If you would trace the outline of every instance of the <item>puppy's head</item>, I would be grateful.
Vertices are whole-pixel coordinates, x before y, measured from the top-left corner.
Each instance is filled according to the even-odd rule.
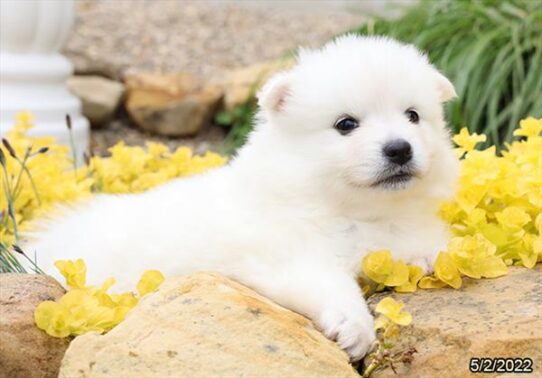
[[[437,196],[447,196],[452,189],[457,167],[443,119],[442,103],[455,97],[454,87],[447,78],[440,74],[416,48],[382,37],[367,38],[350,35],[338,39],[315,51],[301,50],[298,63],[292,70],[278,74],[265,85],[258,96],[263,116],[274,133],[288,138],[290,146],[295,146],[296,152],[290,151],[307,160],[307,166],[319,167],[321,175],[331,180],[338,180],[348,187],[389,194],[422,188],[427,189]]]

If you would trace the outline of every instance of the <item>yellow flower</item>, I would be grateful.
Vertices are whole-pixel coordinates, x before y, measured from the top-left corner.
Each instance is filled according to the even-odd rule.
[[[409,280],[409,268],[402,260],[398,260],[398,261],[394,263],[392,270],[389,276],[384,280],[383,284],[389,287],[400,286],[407,284]]]
[[[113,326],[112,320],[112,311],[109,307],[101,305],[99,299],[94,295],[92,288],[85,288],[81,289],[73,289],[67,292],[58,302],[59,307],[70,314],[70,321],[67,325],[70,335],[79,335],[89,331],[94,331],[100,333],[104,332]]]
[[[133,293],[125,293],[121,294],[113,294],[110,296],[113,302],[118,305],[124,307],[132,308],[136,305],[138,301],[136,297],[135,297]]]
[[[435,262],[434,271],[435,269],[434,275],[421,278],[419,282],[419,287],[425,289],[441,288],[448,285],[456,289],[460,288],[462,284],[462,281],[460,273],[454,261],[447,252],[440,252]]]
[[[486,211],[483,209],[477,208],[475,208],[467,214],[463,221],[471,230],[480,228],[486,225],[487,224],[487,220]]]
[[[409,292],[415,292],[417,287],[418,283],[423,276],[423,272],[421,268],[417,266],[408,266],[409,273],[408,282],[401,285],[395,287],[395,291],[404,293]]]
[[[497,248],[501,251],[508,248],[512,244],[522,237],[522,234],[511,233],[503,228],[502,226],[494,223],[490,223],[481,227],[477,230],[473,231],[475,233],[479,233]]]
[[[507,229],[516,231],[523,228],[531,219],[527,212],[523,209],[515,206],[511,206],[506,208],[501,212],[495,213],[495,216],[500,224]]]
[[[536,253],[537,255],[537,262],[542,262],[542,235],[538,235],[533,241],[532,247],[535,254]]]
[[[61,338],[66,337],[70,335],[69,322],[69,312],[59,304],[52,301],[46,301],[39,304],[36,309],[34,315],[34,319],[37,326],[51,336]]]
[[[539,259],[542,253],[542,237],[531,234],[526,234],[517,249],[517,254],[521,261],[522,265],[528,268],[533,268]]]
[[[389,324],[392,324],[390,320],[384,316],[378,316],[375,320],[374,322],[374,326],[375,330],[382,329],[386,328]]]
[[[453,140],[458,146],[457,150],[461,155],[466,152],[473,150],[478,143],[486,141],[486,136],[477,134],[476,133],[470,134],[469,133],[468,129],[464,127],[460,131],[460,132],[453,137]]]
[[[419,282],[418,286],[423,289],[436,289],[444,287],[448,285],[439,279],[433,276],[425,276],[424,278],[423,276]]]
[[[150,155],[154,158],[161,158],[166,156],[169,155],[170,151],[168,147],[163,144],[159,143],[151,142],[147,141],[146,143],[147,149]]]
[[[453,260],[448,253],[440,252],[436,260],[434,268],[436,278],[450,286],[456,289],[461,288],[462,280],[459,271],[455,264]]]
[[[478,186],[472,185],[468,187],[460,188],[460,189],[456,196],[456,202],[460,209],[467,213],[471,212],[479,205],[481,201],[487,193],[487,188],[483,186]]]
[[[496,150],[494,146],[493,146],[481,151],[473,150],[468,153],[463,160],[462,170],[460,178],[460,183],[463,190],[475,188],[480,191],[480,190],[487,191],[489,183],[493,182],[501,174],[502,166],[498,164],[494,164]]]
[[[375,330],[383,329],[383,336],[385,340],[398,339],[400,335],[400,326],[389,319],[384,315],[380,315],[375,319],[374,326]]]
[[[518,136],[522,136],[531,137],[538,136],[542,131],[542,120],[533,118],[532,116],[528,118],[520,121],[520,128],[514,131],[513,135]]]
[[[15,126],[19,132],[25,132],[32,127],[34,122],[34,118],[33,114],[27,111],[23,111],[25,112],[19,112],[15,117]]]
[[[54,264],[66,280],[67,285],[71,288],[82,288],[85,286],[86,278],[86,265],[82,259],[79,259],[75,261],[65,260],[58,260]]]
[[[142,276],[137,285],[137,289],[140,296],[143,296],[154,291],[161,285],[164,280],[162,273],[156,270],[146,270]]]
[[[382,250],[369,253],[363,258],[362,269],[365,274],[369,278],[374,281],[378,283],[383,283],[385,280],[391,273],[394,265],[392,256],[390,250]]]
[[[380,301],[377,305],[375,309],[376,312],[383,315],[388,319],[394,323],[400,325],[405,326],[410,324],[412,320],[411,314],[406,311],[402,311],[404,304],[397,302],[391,297],[386,297]]]
[[[387,340],[398,339],[400,335],[400,326],[392,322],[388,322],[390,323],[385,327],[383,335],[385,340]]]
[[[390,287],[403,285],[407,283],[409,279],[409,270],[407,265],[401,260],[394,262],[390,251],[386,250],[379,251],[368,253],[364,258],[362,264],[362,269],[366,276],[377,283]]]
[[[463,274],[473,278],[479,278],[483,277],[492,278],[506,274],[508,270],[502,259],[495,255],[497,247],[480,234],[477,234],[473,236],[469,236],[453,238],[449,243],[448,248],[450,254],[458,270]]]
[[[541,212],[536,216],[535,221],[535,227],[539,234],[542,235],[542,212]]]

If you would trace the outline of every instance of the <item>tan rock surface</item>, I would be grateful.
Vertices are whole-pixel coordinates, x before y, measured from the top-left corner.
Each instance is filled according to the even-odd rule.
[[[218,86],[210,85],[205,85],[193,75],[186,73],[167,75],[148,73],[140,73],[127,76],[125,80],[127,91],[126,108],[133,121],[144,130],[155,134],[176,137],[196,135],[200,130],[209,124],[222,98],[223,92]]]
[[[284,58],[256,64],[243,68],[230,71],[225,74],[221,83],[224,89],[224,106],[225,110],[231,110],[236,106],[243,103],[248,99],[252,92],[256,92],[267,80],[271,76],[276,72],[290,68],[294,65],[295,61],[293,57]]]
[[[317,47],[338,34],[356,27],[368,18],[363,15],[372,11],[370,4],[381,0],[361,1],[293,1],[171,0],[149,1],[120,0],[108,1],[82,0],[76,2],[76,19],[63,52],[74,64],[77,73],[100,73],[117,78],[130,71],[189,72],[206,79],[218,78],[227,70],[238,68],[275,58],[300,46]]]
[[[73,377],[258,377],[354,377],[358,376],[349,363],[346,354],[314,328],[309,320],[275,304],[245,287],[221,276],[203,273],[169,279],[158,292],[145,298],[128,316],[126,320],[106,335],[89,334],[76,338],[72,343],[63,360],[60,374],[60,378]]]
[[[393,294],[393,298],[405,302],[405,309],[412,314],[413,324],[402,331],[398,350],[413,345],[418,351],[412,364],[399,366],[397,376],[390,368],[373,372],[372,378],[396,377],[432,377],[449,378],[474,376],[469,370],[469,362],[472,357],[528,357],[534,360],[534,374],[521,374],[527,377],[542,377],[542,263],[531,270],[520,268],[511,268],[509,275],[495,279],[472,280],[466,278],[461,289],[420,290],[412,294]],[[371,298],[370,302],[373,308],[383,295],[376,295]],[[490,374],[477,374],[476,376],[492,377],[496,375]]]
[[[60,339],[51,337],[36,327],[34,323],[34,311],[37,305],[46,300],[55,300],[63,296],[64,290],[59,283],[49,276],[40,275],[0,273],[0,377],[11,378],[42,378],[57,377],[60,362],[69,343],[67,339]]]
[[[67,85],[71,92],[81,100],[82,104],[82,109],[83,115],[89,119],[93,127],[100,126],[111,119],[120,102],[124,92],[124,85],[118,82],[98,76],[88,75],[90,76],[74,76],[68,79]]]

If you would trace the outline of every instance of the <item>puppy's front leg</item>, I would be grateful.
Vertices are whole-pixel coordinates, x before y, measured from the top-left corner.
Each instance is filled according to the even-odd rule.
[[[369,350],[375,339],[373,319],[369,311],[356,280],[345,271],[322,265],[316,265],[306,261],[298,264],[291,264],[281,269],[279,274],[275,272],[268,276],[254,279],[251,284],[256,290],[285,306],[312,319],[320,330],[329,338],[337,341],[338,345],[348,353],[353,361],[361,359]]]

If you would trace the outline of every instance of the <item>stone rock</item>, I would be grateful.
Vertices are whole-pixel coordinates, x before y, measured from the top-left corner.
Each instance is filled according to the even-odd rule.
[[[270,76],[279,71],[291,68],[296,61],[292,58],[285,58],[277,60],[255,64],[244,68],[238,69],[225,73],[223,80],[220,81],[220,85],[224,88],[224,110],[230,111],[237,106],[245,102],[249,97],[253,93],[263,85]]]
[[[56,300],[64,294],[64,290],[59,283],[51,277],[42,275],[4,273],[0,275],[0,377],[19,378],[40,378],[57,377],[62,358],[69,343],[68,339],[52,338],[35,326],[34,322],[34,311],[37,305],[46,300]]]
[[[167,75],[144,73],[128,75],[125,80],[127,88],[126,108],[132,120],[141,128],[152,133],[162,135],[174,137],[191,136],[195,135],[204,127],[209,124],[222,98],[222,90],[217,86],[205,85],[193,75],[186,73]]]
[[[196,274],[167,280],[157,292],[143,299],[120,325],[105,335],[89,334],[78,337],[71,344],[62,363],[59,378],[128,376],[133,377],[343,377],[359,377],[348,361],[347,355],[336,345],[313,327],[312,323],[303,316],[283,308],[243,286],[219,275],[203,273]]]
[[[111,119],[119,104],[124,93],[124,85],[118,82],[98,76],[74,76],[68,79],[68,87],[73,94],[81,99],[83,115],[89,119],[93,127],[99,127]]]
[[[412,294],[392,294],[392,297],[405,303],[405,309],[411,313],[413,318],[412,324],[402,330],[400,339],[396,347],[398,351],[406,348],[413,345],[418,351],[411,365],[397,365],[397,375],[389,368],[374,371],[371,378],[398,377],[470,377],[474,375],[468,371],[470,359],[474,357],[511,357],[532,358],[534,362],[533,370],[540,376],[542,369],[542,263],[531,270],[515,267],[511,268],[509,275],[495,279],[487,279],[479,280],[465,279],[461,289],[420,290]],[[385,294],[380,294],[369,299],[372,309]],[[485,377],[496,376],[493,374],[481,374]]]

